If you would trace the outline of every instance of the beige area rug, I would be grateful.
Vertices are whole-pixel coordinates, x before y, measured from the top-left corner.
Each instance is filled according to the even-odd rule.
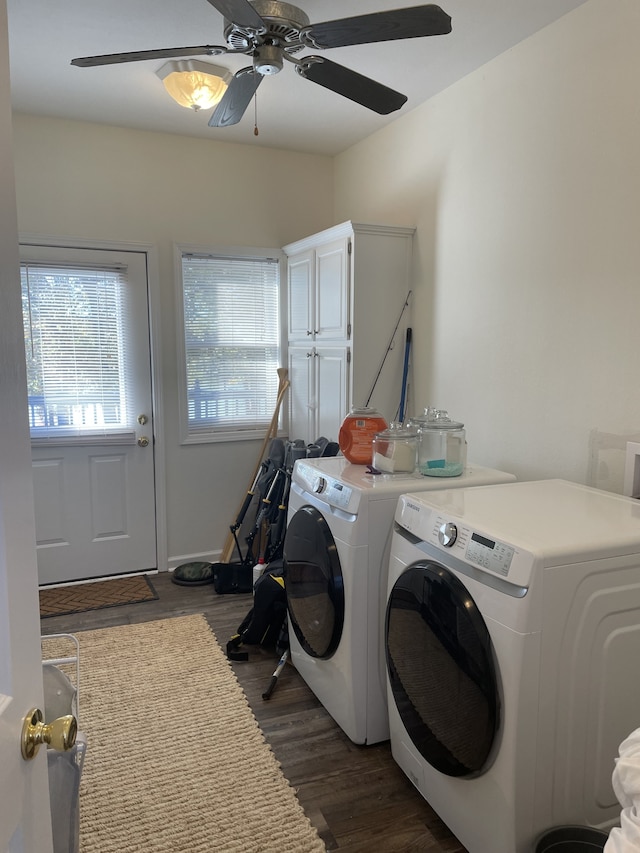
[[[79,728],[87,736],[87,749],[80,791],[80,853],[324,853],[326,848],[309,822],[264,737],[228,661],[202,614],[77,633],[80,647]],[[45,658],[52,655],[43,641]]]

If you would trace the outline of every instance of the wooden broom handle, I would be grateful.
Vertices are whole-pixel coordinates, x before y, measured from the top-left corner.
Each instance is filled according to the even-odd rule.
[[[285,368],[278,368],[279,385],[275,409],[259,454],[256,465],[249,481],[249,491],[256,478],[262,462],[265,453],[272,439],[276,437],[278,429],[279,414],[281,406],[287,391],[290,385],[288,378],[288,370]],[[229,563],[235,546],[235,539],[230,528],[225,540],[220,557],[220,563]]]

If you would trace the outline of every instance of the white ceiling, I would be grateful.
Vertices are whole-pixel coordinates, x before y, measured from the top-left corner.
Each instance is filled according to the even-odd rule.
[[[201,44],[224,45],[221,14],[205,0],[8,0],[12,98],[15,111],[240,143],[334,155],[366,137],[587,0],[440,0],[439,4],[452,18],[452,34],[441,36],[326,50],[327,57],[409,96],[402,110],[384,117],[298,76],[288,62],[281,73],[263,80],[257,99],[259,137],[254,136],[254,108],[252,104],[239,124],[226,128],[208,128],[209,112],[196,113],[174,104],[154,72],[164,63],[160,60],[90,68],[71,67],[72,57]],[[409,0],[296,0],[314,23],[419,3]],[[234,72],[251,63],[247,56],[224,56],[209,60]]]

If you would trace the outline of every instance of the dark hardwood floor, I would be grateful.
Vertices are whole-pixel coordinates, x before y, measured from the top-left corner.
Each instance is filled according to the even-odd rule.
[[[388,743],[362,747],[352,743],[328,714],[292,666],[286,666],[270,699],[261,699],[278,660],[274,655],[256,647],[248,647],[250,660],[232,664],[256,718],[309,818],[316,827],[328,850],[349,853],[464,853],[465,850],[419,794],[393,760]],[[212,585],[186,587],[173,584],[169,572],[149,576],[160,598],[155,601],[42,619],[42,633],[70,632],[152,620],[193,613],[203,613],[223,648],[251,607],[251,595],[217,595]]]

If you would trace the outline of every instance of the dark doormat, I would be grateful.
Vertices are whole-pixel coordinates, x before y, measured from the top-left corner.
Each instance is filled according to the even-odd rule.
[[[146,574],[67,586],[40,589],[40,617],[44,618],[149,601],[158,599],[158,595]]]

